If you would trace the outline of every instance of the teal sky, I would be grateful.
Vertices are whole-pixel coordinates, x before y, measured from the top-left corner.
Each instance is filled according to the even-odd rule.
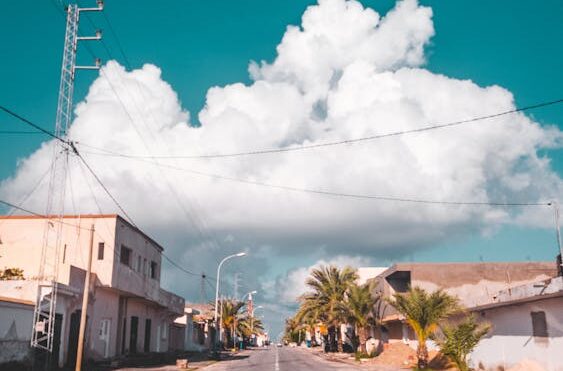
[[[133,68],[152,62],[162,69],[163,77],[177,91],[184,106],[194,118],[202,107],[208,87],[242,81],[249,82],[247,67],[250,60],[273,60],[276,48],[288,24],[298,24],[304,9],[315,1],[295,0],[257,0],[155,1],[107,0],[105,11]],[[556,0],[542,1],[541,6],[531,1],[460,1],[421,1],[433,9],[436,34],[427,50],[429,70],[452,77],[472,80],[482,86],[497,84],[513,92],[519,106],[563,97],[563,2]],[[0,103],[49,128],[53,128],[55,115],[64,28],[64,19],[57,7],[58,1],[25,1],[3,3],[3,10],[0,14],[0,31],[5,35],[0,53]],[[500,260],[551,259],[554,249],[547,246],[554,244],[553,231],[506,228],[493,236],[454,240],[443,246],[409,256],[403,259],[440,260],[456,260],[471,259]],[[41,135],[0,134],[0,180],[13,175],[18,160],[33,152],[45,138]],[[557,125],[563,129],[563,104],[534,111],[530,115],[543,125]],[[103,16],[92,13],[91,20],[104,30],[104,39],[113,57],[125,65],[123,55]],[[81,72],[77,80],[75,102],[80,101],[96,75],[92,72]],[[3,114],[0,118],[1,130],[29,130],[25,126]],[[563,151],[546,151],[558,173],[563,176]],[[394,1],[361,1],[383,14],[394,5]],[[92,50],[104,60],[109,60],[108,52],[98,43],[92,43]],[[91,56],[81,47],[78,60],[85,64],[90,62]],[[94,29],[84,17],[81,24],[82,33]]]

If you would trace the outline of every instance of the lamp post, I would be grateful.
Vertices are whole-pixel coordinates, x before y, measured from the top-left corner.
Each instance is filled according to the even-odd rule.
[[[257,294],[257,290],[252,290],[254,291],[249,292],[242,296],[241,301],[244,302],[245,298],[248,296]]]
[[[251,315],[251,333],[254,334],[253,326],[254,322],[254,311],[257,309],[263,309],[263,307],[264,306],[260,305],[255,308],[253,308]]]
[[[228,260],[232,258],[245,256],[246,254],[245,252],[241,252],[236,254],[230,255],[224,258],[219,264],[217,269],[216,288],[215,302],[214,313],[214,320],[216,331],[218,331],[218,339],[220,340],[221,331],[221,327],[219,325],[217,320],[218,314],[218,297],[219,293],[220,275],[220,271],[223,264],[224,263]],[[214,344],[215,347],[217,343],[217,339],[216,338]]]

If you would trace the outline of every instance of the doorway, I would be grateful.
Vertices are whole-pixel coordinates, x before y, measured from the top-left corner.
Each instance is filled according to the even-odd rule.
[[[151,319],[146,319],[145,322],[144,344],[144,352],[146,353],[150,352],[150,348],[151,328]]]
[[[70,315],[70,321],[68,343],[67,367],[72,367],[73,369],[76,365],[76,360],[78,345],[79,332],[80,326],[81,310],[77,310]],[[86,326],[88,322],[88,315],[86,318]]]
[[[137,353],[137,345],[138,325],[138,317],[134,316],[131,317],[130,330],[130,339],[129,350],[131,354],[133,354]]]

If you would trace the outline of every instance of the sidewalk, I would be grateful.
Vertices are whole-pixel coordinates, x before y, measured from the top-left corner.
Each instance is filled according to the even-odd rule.
[[[179,370],[176,364],[176,359],[188,359],[188,370],[197,370],[219,362],[234,360],[244,357],[247,350],[234,353],[229,351],[220,351],[220,360],[212,359],[210,353],[192,353],[178,356],[175,359],[160,365],[140,365],[117,368],[110,368],[114,371],[177,371]],[[109,369],[103,369],[106,370],[111,370]]]

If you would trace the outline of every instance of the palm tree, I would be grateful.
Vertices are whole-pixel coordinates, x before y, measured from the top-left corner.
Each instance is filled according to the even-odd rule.
[[[366,345],[368,334],[367,333],[370,321],[373,315],[374,307],[378,300],[378,298],[372,295],[372,287],[368,283],[363,285],[352,285],[347,295],[348,321],[354,325],[356,334],[358,335],[360,350],[363,353],[367,353]]]
[[[417,287],[412,287],[405,293],[396,293],[390,303],[394,307],[405,316],[407,322],[416,334],[418,342],[417,350],[418,368],[426,368],[428,361],[428,352],[426,344],[426,340],[433,334],[437,327],[439,322],[447,317],[455,311],[459,309],[458,300],[441,290],[435,291],[429,294],[421,288]]]
[[[434,337],[440,347],[440,351],[452,361],[460,371],[469,371],[469,367],[467,361],[468,356],[479,342],[488,332],[491,326],[488,324],[483,324],[479,325],[476,321],[474,315],[469,315],[461,322],[454,326],[448,325],[442,326],[442,335]]]
[[[254,318],[247,315],[243,315],[245,316],[240,316],[237,320],[236,326],[237,332],[241,334],[244,338],[248,339],[254,334],[260,334],[263,332],[264,328],[262,321],[258,318],[254,317]]]
[[[346,321],[347,317],[347,307],[345,301],[346,293],[358,278],[356,271],[348,266],[341,270],[334,266],[322,266],[312,271],[311,276],[307,279],[306,284],[313,291],[302,296],[301,300],[303,305],[310,307],[316,306],[323,316],[327,324],[333,327],[336,331],[338,352],[343,352],[343,341],[340,329],[340,325]]]
[[[298,320],[294,317],[285,320],[285,328],[284,339],[289,342],[292,342],[297,339],[300,326],[300,324]]]
[[[294,318],[294,320],[313,335],[316,327],[324,318],[315,300],[304,300]]]
[[[221,317],[220,321],[221,325],[225,332],[227,339],[227,344],[231,344],[233,335],[232,331],[233,327],[240,317],[239,313],[246,303],[232,299],[223,299],[218,302],[218,304],[220,307],[220,311]]]

